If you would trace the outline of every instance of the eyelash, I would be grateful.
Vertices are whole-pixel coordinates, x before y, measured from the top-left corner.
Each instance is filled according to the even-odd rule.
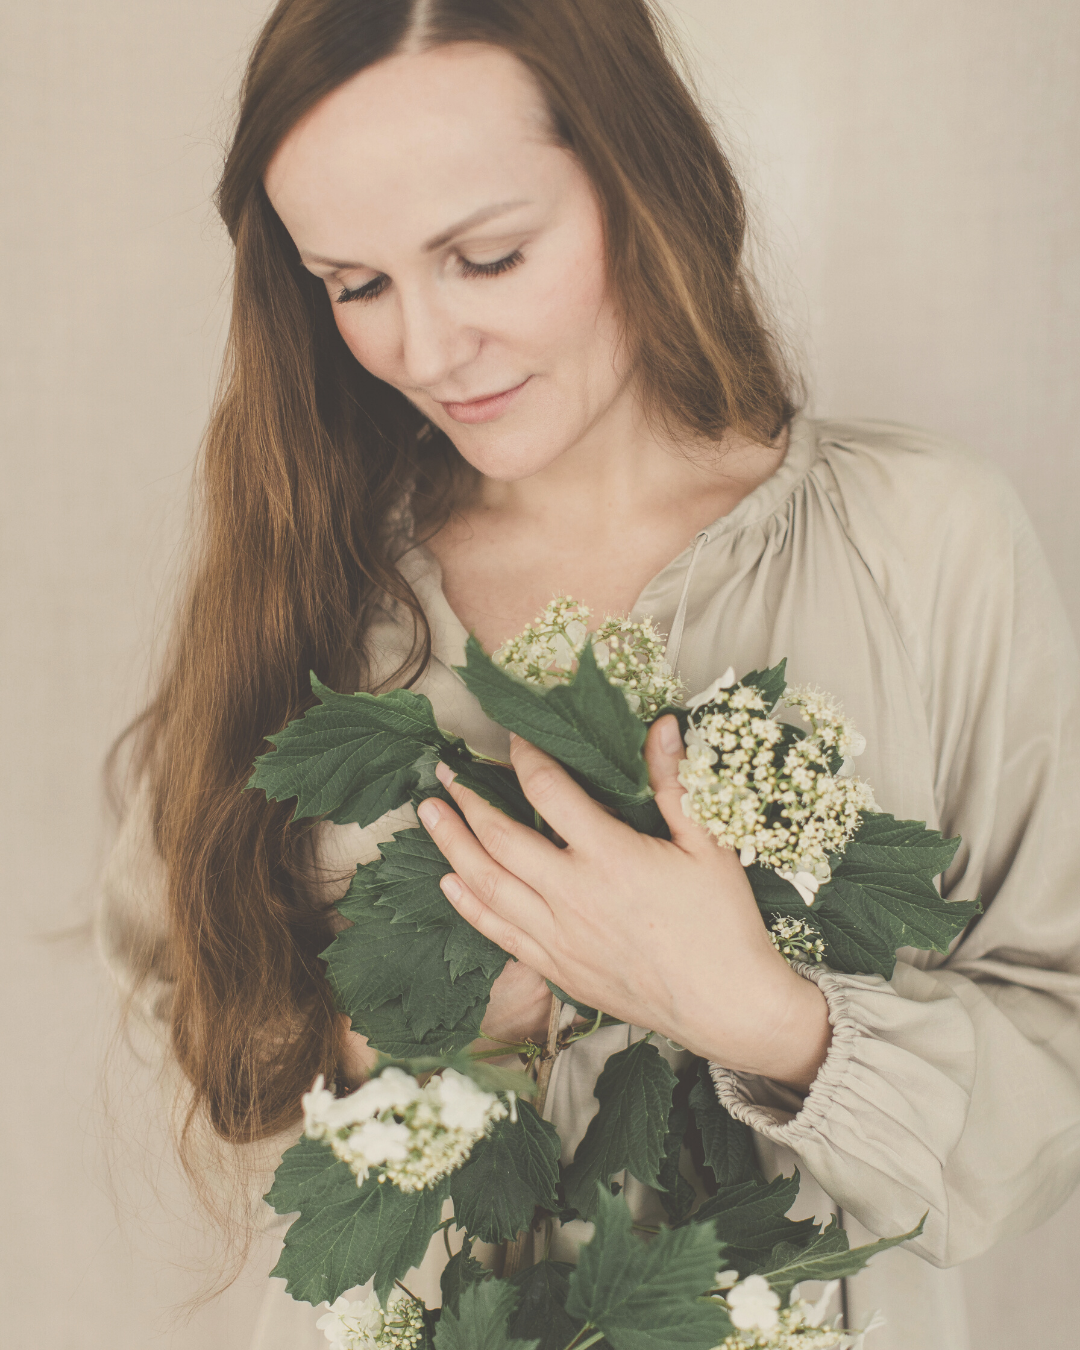
[[[524,260],[520,249],[516,249],[505,257],[490,263],[474,263],[464,258],[460,259],[463,274],[468,278],[496,276],[508,271],[520,264]],[[334,301],[339,304],[343,304],[358,300],[363,301],[373,300],[383,293],[389,280],[383,275],[355,289],[342,288]]]

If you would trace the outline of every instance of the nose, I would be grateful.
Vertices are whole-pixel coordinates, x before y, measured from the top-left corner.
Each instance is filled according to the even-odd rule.
[[[473,358],[479,349],[481,335],[465,323],[465,316],[455,313],[448,299],[433,288],[399,289],[400,339],[400,357],[404,379],[409,387],[424,390],[440,390],[451,374]]]

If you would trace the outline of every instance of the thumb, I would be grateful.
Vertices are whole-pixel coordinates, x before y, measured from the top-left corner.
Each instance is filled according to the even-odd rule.
[[[673,842],[687,851],[696,851],[701,844],[708,842],[708,836],[684,814],[682,803],[685,792],[677,777],[679,764],[684,757],[684,744],[675,715],[667,714],[656,721],[650,729],[645,743],[644,756],[648,767],[650,784],[655,794],[657,805],[669,829]]]

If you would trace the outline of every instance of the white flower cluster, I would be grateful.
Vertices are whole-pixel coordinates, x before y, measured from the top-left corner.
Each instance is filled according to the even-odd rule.
[[[730,1318],[737,1330],[716,1350],[845,1350],[853,1345],[853,1337],[844,1331],[823,1326],[824,1317],[838,1282],[828,1285],[818,1302],[812,1305],[801,1299],[794,1300],[788,1308],[781,1308],[779,1296],[762,1276],[752,1275],[728,1288],[726,1301]],[[723,1287],[738,1276],[736,1271],[717,1273],[717,1287]]]
[[[795,687],[785,692],[780,704],[799,711],[810,724],[810,733],[793,741],[790,729],[771,716],[763,695],[755,687],[738,684],[731,669],[690,702],[691,719],[686,738],[686,757],[679,766],[679,781],[686,790],[682,806],[688,817],[708,829],[721,845],[738,850],[744,867],[757,861],[791,882],[807,904],[812,905],[818,888],[832,877],[827,855],[842,852],[858,825],[860,812],[878,810],[869,785],[851,776],[850,762],[866,745],[832,700],[816,691]],[[835,755],[844,760],[834,775]]]
[[[649,618],[639,622],[608,616],[593,635],[593,650],[598,666],[603,669],[609,682],[622,688],[632,711],[644,719],[653,718],[660,708],[677,700],[684,689],[666,661],[664,640]],[[491,657],[494,662],[526,682],[548,688],[570,682],[587,639],[590,609],[567,596],[554,598],[539,617],[514,638],[502,645]]]
[[[798,960],[813,964],[823,962],[825,955],[825,945],[818,930],[812,925],[800,919],[791,919],[785,916],[776,916],[769,928],[769,937],[775,947],[788,961]]]
[[[325,1088],[322,1074],[302,1099],[305,1134],[310,1138],[325,1141],[356,1175],[358,1185],[364,1182],[372,1169],[380,1169],[379,1181],[389,1180],[403,1191],[416,1191],[432,1186],[463,1163],[491,1123],[514,1112],[513,1095],[509,1109],[497,1095],[483,1091],[472,1079],[449,1068],[423,1086],[401,1069],[389,1067],[344,1098],[337,1098]]]
[[[388,1298],[386,1309],[382,1307],[377,1296],[373,1293],[365,1300],[351,1302],[340,1296],[316,1322],[317,1329],[322,1330],[332,1350],[418,1350],[424,1343],[423,1307],[417,1300],[396,1289]]]

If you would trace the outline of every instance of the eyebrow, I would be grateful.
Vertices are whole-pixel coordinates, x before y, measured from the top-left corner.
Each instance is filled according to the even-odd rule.
[[[422,245],[423,252],[433,252],[443,247],[465,231],[529,203],[526,199],[499,203],[479,209]],[[338,270],[348,270],[367,265],[336,260],[313,254],[302,254],[303,261],[332,267]]]

